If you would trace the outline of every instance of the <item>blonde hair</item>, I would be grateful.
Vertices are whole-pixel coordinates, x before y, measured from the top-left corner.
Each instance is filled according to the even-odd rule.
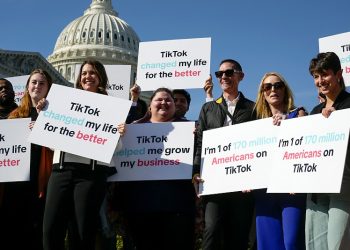
[[[263,83],[266,78],[270,76],[275,76],[279,78],[284,84],[284,94],[283,107],[283,111],[284,113],[288,113],[295,108],[294,104],[294,100],[292,92],[287,82],[282,75],[276,72],[267,72],[262,78],[260,83],[258,92],[256,102],[254,109],[258,119],[272,117],[272,113],[269,105],[264,96]]]

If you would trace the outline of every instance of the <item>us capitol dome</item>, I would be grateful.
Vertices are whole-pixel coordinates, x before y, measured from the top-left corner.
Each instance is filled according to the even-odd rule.
[[[131,65],[131,76],[132,82],[136,75],[138,48],[140,40],[135,31],[123,20],[118,17],[118,13],[113,9],[111,0],[93,0],[89,8],[85,10],[84,15],[74,20],[67,25],[60,34],[56,42],[53,53],[46,58],[58,72],[66,79],[71,82],[74,82],[76,65],[79,65],[88,58],[98,60],[106,65]]]

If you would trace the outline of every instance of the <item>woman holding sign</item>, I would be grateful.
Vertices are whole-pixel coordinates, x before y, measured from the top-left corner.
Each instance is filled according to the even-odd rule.
[[[94,160],[64,152],[55,149],[53,163],[53,170],[49,180],[43,227],[44,232],[43,236],[44,250],[60,249],[64,249],[65,236],[69,225],[69,245],[74,249],[85,249],[83,250],[95,249],[95,242],[99,213],[101,205],[106,193],[107,181],[108,176],[115,173],[115,169],[104,163]],[[76,88],[104,95],[108,95],[106,91],[108,80],[104,66],[100,62],[92,60],[87,60],[81,65],[76,84]],[[118,126],[118,133],[123,133],[123,126]]]
[[[259,250],[282,249],[291,249],[298,250],[305,249],[304,242],[304,226],[306,194],[267,194],[265,189],[254,191],[256,203],[256,219],[257,245]],[[307,115],[303,108],[296,108],[294,104],[292,92],[285,79],[279,73],[273,72],[269,72],[264,75],[260,84],[255,107],[256,114],[258,119],[273,117],[273,125],[280,125],[281,119],[287,119]]]
[[[121,186],[122,190],[122,206],[126,216],[132,238],[137,249],[141,250],[154,249],[170,249],[193,250],[194,246],[194,229],[195,195],[191,180],[162,180],[123,182]],[[175,117],[175,104],[172,92],[166,88],[160,88],[155,91],[151,97],[148,111],[144,117],[133,123],[158,123],[167,122],[188,121]]]
[[[46,148],[35,144],[31,144],[30,159],[30,181],[6,183],[5,186],[3,203],[1,213],[0,228],[0,239],[1,249],[29,249],[42,249],[42,228],[45,200],[44,195],[48,178],[51,172],[52,151]],[[31,128],[38,115],[38,110],[42,106],[44,99],[47,95],[52,83],[52,79],[48,73],[41,69],[35,69],[30,75],[27,81],[24,95],[19,106],[9,114],[9,119],[20,118],[31,118],[32,122],[29,127]]]
[[[309,194],[307,200],[306,225],[305,231],[306,233],[306,247],[311,250],[328,249],[350,249],[350,221],[349,217],[350,209],[350,148],[348,143],[347,153],[345,163],[341,191],[339,194]],[[333,111],[350,108],[350,93],[346,92],[340,61],[337,55],[331,51],[326,53],[320,53],[310,61],[309,72],[314,77],[314,82],[320,93],[325,95],[325,101],[315,107],[310,114],[317,114],[322,113],[325,117],[329,117]],[[345,122],[350,120],[345,117]]]

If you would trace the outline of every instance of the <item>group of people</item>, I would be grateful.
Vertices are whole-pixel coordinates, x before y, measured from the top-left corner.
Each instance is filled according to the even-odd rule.
[[[105,195],[108,177],[116,172],[115,168],[108,166],[104,163],[57,150],[50,149],[39,145],[31,144],[30,181],[22,182],[3,183],[0,187],[1,192],[0,203],[0,239],[1,249],[65,249],[67,241],[69,249],[95,249],[95,241],[98,225],[98,215]],[[31,118],[29,129],[33,127],[39,112],[46,106],[46,98],[52,84],[52,79],[46,71],[41,69],[35,69],[31,73],[27,81],[24,95],[18,107],[14,102],[14,92],[11,83],[5,79],[0,79],[1,97],[1,115],[3,119],[24,118]],[[108,78],[103,64],[94,60],[87,60],[82,64],[76,84],[76,88],[101,94],[107,95]],[[124,124],[119,124],[118,129],[119,133],[123,134]]]
[[[202,106],[194,133],[193,180],[131,181],[108,186],[107,177],[116,173],[114,167],[98,161],[37,145],[31,144],[30,182],[1,183],[0,188],[0,249],[87,249],[95,249],[101,213],[107,190],[112,188],[117,197],[114,201],[124,218],[125,236],[131,244],[129,249],[145,250],[154,249],[195,249],[195,221],[199,209],[203,212],[204,227],[201,246],[203,250],[229,249],[296,250],[302,249],[317,250],[350,249],[350,151],[348,146],[340,194],[270,194],[264,189],[208,195],[198,197],[198,185],[203,181],[200,172],[203,131],[271,117],[275,126],[281,125],[281,120],[308,115],[304,108],[295,106],[292,91],[284,77],[276,72],[268,72],[262,77],[255,102],[248,99],[239,90],[239,84],[244,78],[244,72],[240,63],[232,59],[226,59],[221,62],[215,74],[223,94],[215,100],[212,96],[213,83],[210,75],[205,83],[206,101]],[[150,98],[148,107],[139,99],[140,88],[135,85],[130,89],[132,104],[126,123],[187,122],[185,115],[192,99],[186,90],[157,89]],[[350,94],[346,91],[339,58],[332,52],[318,54],[310,63],[309,71],[314,80],[317,91],[324,99],[311,111],[310,115],[321,113],[327,118],[336,110],[350,108]],[[10,82],[0,78],[0,118],[5,119],[31,117],[31,129],[39,113],[46,105],[45,99],[53,81],[46,71],[38,69],[33,71],[28,78],[25,94],[18,107],[14,102],[14,92]],[[75,88],[106,95],[108,80],[104,66],[96,60],[87,60],[81,65]],[[126,124],[118,124],[118,130],[121,135],[128,133]]]
[[[267,194],[264,189],[204,196],[205,226],[203,237],[203,249],[247,249],[249,242],[249,238],[253,213],[255,212],[255,220],[253,220],[256,230],[255,248],[260,249],[318,249],[350,249],[350,223],[349,216],[350,208],[349,181],[350,159],[349,142],[348,144],[341,190],[340,194]],[[246,99],[242,93],[238,91],[238,86],[244,75],[241,65],[237,61],[231,60],[223,60],[220,65],[219,71],[215,72],[222,89],[222,96],[215,101],[204,104],[199,117],[193,180],[196,186],[203,181],[200,177],[201,147],[202,131],[263,118],[272,117],[274,125],[280,125],[282,119],[289,119],[301,116],[308,115],[302,107],[295,107],[292,92],[283,76],[275,72],[266,73],[260,83],[255,103]],[[309,71],[313,78],[318,92],[324,96],[324,100],[311,111],[311,115],[321,113],[327,118],[336,110],[350,108],[350,94],[346,91],[340,61],[337,55],[331,51],[326,53],[320,53],[310,61]]]

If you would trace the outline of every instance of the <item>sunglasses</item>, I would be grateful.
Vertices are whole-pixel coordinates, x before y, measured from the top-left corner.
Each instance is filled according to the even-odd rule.
[[[284,86],[285,86],[283,82],[279,81],[281,82],[277,82],[273,84],[271,83],[266,83],[262,85],[263,92],[264,91],[270,91],[273,87],[276,91],[277,90],[284,88]]]
[[[223,74],[224,74],[228,77],[234,76],[233,75],[234,73],[238,73],[242,72],[234,69],[229,69],[225,71],[217,71],[215,72],[215,76],[218,78],[222,78]]]

